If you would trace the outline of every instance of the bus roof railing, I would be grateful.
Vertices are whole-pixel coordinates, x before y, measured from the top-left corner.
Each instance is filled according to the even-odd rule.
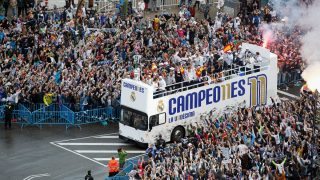
[[[234,68],[228,70],[213,74],[212,76],[199,78],[192,81],[185,81],[168,85],[169,86],[166,86],[165,90],[158,90],[153,93],[153,99],[155,99],[176,93],[185,91],[199,87],[205,86],[218,83],[238,77],[247,75],[262,71],[267,70],[270,64],[271,63],[266,63],[268,64],[252,64],[252,68],[247,68],[247,66],[238,66]],[[213,79],[209,85],[208,81],[209,82],[207,78],[211,78],[213,76],[214,81]]]
[[[186,81],[180,82],[171,84],[166,86],[166,88],[180,85],[182,83],[188,83],[189,81],[188,80]],[[234,64],[231,66],[235,67],[229,71],[233,71],[231,70],[239,68],[242,67],[243,67],[245,66],[241,66]],[[216,74],[220,74],[218,73],[217,73],[212,76],[215,76]],[[202,79],[205,78],[207,77],[202,77]],[[228,71],[230,70],[225,70]]]

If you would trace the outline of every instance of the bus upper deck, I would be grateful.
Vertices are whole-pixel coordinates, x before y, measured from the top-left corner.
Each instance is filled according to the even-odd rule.
[[[176,93],[177,92],[181,92],[200,87],[216,83],[218,83],[222,82],[226,80],[231,80],[234,78],[251,74],[258,72],[267,70],[268,69],[270,65],[270,61],[266,59],[262,63],[256,64],[252,64],[252,68],[248,68],[248,65],[241,66],[233,65],[233,68],[216,73],[209,76],[204,76],[191,81],[185,81],[172,84],[165,86],[165,90],[157,89],[153,94],[153,99],[154,99]]]

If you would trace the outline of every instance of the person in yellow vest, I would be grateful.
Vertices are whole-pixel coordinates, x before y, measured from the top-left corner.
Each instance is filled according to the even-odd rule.
[[[158,31],[160,27],[160,20],[156,14],[155,17],[153,21],[153,29],[156,31]]]
[[[119,162],[114,158],[116,157],[112,157],[112,158],[108,163],[109,173],[109,177],[112,177],[116,175],[117,173],[118,175],[119,169]]]

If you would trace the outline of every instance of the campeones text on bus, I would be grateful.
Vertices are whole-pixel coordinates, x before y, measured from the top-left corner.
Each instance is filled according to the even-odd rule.
[[[250,88],[250,106],[254,106],[259,105],[266,104],[267,100],[267,75],[261,74],[257,76],[252,76],[247,79],[242,79],[229,83],[222,84],[218,84],[214,87],[206,88],[208,89],[203,89],[197,92],[193,92],[183,95],[169,99],[169,115],[173,115],[179,113],[180,113],[200,107],[204,105],[209,105],[214,103],[218,103],[222,101],[245,95],[247,93],[246,89]]]

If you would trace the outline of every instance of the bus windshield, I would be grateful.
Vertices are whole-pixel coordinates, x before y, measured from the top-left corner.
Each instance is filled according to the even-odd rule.
[[[121,118],[120,122],[125,125],[132,127],[136,129],[143,130],[148,130],[148,119],[146,114],[133,110],[126,108],[122,108],[121,113]]]

